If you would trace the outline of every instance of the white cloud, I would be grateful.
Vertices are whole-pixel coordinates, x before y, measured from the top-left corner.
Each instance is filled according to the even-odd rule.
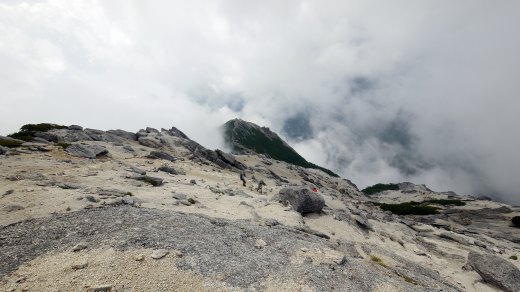
[[[519,185],[513,174],[518,173],[520,163],[515,146],[520,140],[517,129],[519,101],[518,89],[520,38],[516,32],[520,5],[518,1],[441,1],[429,2],[407,1],[265,1],[261,2],[225,1],[71,1],[11,1],[0,4],[0,134],[14,132],[24,123],[41,122],[75,123],[94,128],[119,128],[134,130],[147,126],[160,127],[175,126],[209,147],[222,147],[215,127],[236,116],[282,131],[286,119],[304,113],[308,118],[315,137],[294,144],[309,160],[330,167],[363,186],[381,181],[411,180],[444,190],[492,194],[519,202]]]

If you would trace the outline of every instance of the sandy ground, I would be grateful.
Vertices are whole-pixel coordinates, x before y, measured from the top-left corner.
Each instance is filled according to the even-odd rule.
[[[281,204],[268,200],[282,188],[264,173],[258,171],[254,176],[265,181],[264,193],[260,194],[252,188],[257,186],[251,180],[253,173],[248,173],[248,185],[244,188],[236,172],[196,163],[186,159],[173,162],[141,158],[152,149],[133,143],[135,154],[124,150],[119,146],[103,143],[111,153],[111,158],[91,160],[70,156],[59,147],[51,147],[51,152],[36,152],[14,156],[0,156],[0,225],[2,226],[33,218],[45,217],[57,212],[72,212],[90,205],[94,207],[103,205],[107,200],[89,202],[85,196],[98,197],[97,188],[117,189],[132,193],[132,197],[141,201],[142,207],[202,214],[234,220],[245,219],[262,225],[266,219],[276,219],[283,225],[296,227],[305,225],[328,235],[331,242],[346,241],[362,244],[375,244],[389,250],[402,257],[438,271],[442,277],[468,291],[496,291],[492,287],[479,281],[477,272],[461,270],[465,259],[470,248],[444,240],[432,238],[426,238],[453,259],[426,251],[410,237],[410,229],[402,224],[383,223],[369,219],[376,230],[368,235],[355,226],[334,219],[332,215],[323,214],[304,217]],[[6,291],[19,291],[31,286],[31,291],[75,291],[78,286],[83,289],[113,282],[114,289],[124,287],[126,291],[218,291],[230,289],[217,279],[204,279],[190,272],[177,270],[174,265],[175,256],[169,255],[160,261],[149,258],[150,250],[136,250],[121,252],[110,249],[101,249],[78,253],[48,254],[22,266],[2,284]],[[155,187],[126,177],[136,175],[127,166],[134,166],[147,171],[147,175],[164,178],[165,186]],[[411,194],[405,197],[397,192],[391,192],[376,198],[382,202],[392,203],[415,200],[419,201],[433,197],[430,193]],[[296,184],[301,184],[301,178],[284,163],[274,163],[268,167],[277,174]],[[289,281],[285,283],[267,282],[267,291],[297,290],[304,291],[309,289],[296,282]],[[323,193],[329,209],[344,210],[349,208],[344,201]],[[252,167],[267,167],[259,156],[239,156],[238,160]],[[504,204],[487,201],[474,201],[464,208],[497,208]],[[172,175],[155,170],[162,165],[168,165],[185,171],[186,175]],[[198,203],[187,207],[174,198],[173,194],[184,194]],[[214,193],[210,187],[224,191],[228,189],[244,192],[245,196]],[[511,245],[504,248],[504,256],[520,254],[518,246]],[[81,270],[72,269],[73,264],[84,261],[89,264]],[[403,241],[403,245],[388,238],[389,233]],[[63,184],[78,185],[78,189],[62,188]],[[136,255],[145,255],[144,261],[135,261]],[[383,283],[378,291],[388,291]]]

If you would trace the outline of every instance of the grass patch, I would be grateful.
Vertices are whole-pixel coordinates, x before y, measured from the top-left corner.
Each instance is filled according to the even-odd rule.
[[[514,227],[520,228],[520,216],[516,216],[512,218],[511,221]]]
[[[439,208],[431,206],[425,205],[420,205],[423,203],[417,202],[404,202],[406,203],[394,204],[384,204],[386,203],[377,204],[380,208],[386,211],[389,211],[395,214],[400,215],[430,215],[439,213]]]
[[[56,143],[55,145],[62,147],[64,149],[66,149],[72,145],[73,144],[67,143]]]
[[[386,268],[389,268],[388,265],[385,264],[382,259],[376,256],[373,256],[372,254],[371,259],[372,261]]]
[[[405,275],[401,275],[401,276],[405,281],[414,285],[417,285],[417,282],[411,278]]]
[[[399,190],[399,186],[396,184],[388,183],[390,184],[383,184],[379,183],[372,186],[366,188],[362,190],[363,193],[367,195],[370,195],[378,193],[383,191],[390,190]]]

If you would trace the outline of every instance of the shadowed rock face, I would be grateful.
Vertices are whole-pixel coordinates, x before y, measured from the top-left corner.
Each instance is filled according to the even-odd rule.
[[[273,200],[277,200],[286,203],[290,204],[294,210],[302,214],[311,213],[317,213],[321,211],[325,204],[324,198],[319,194],[311,191],[306,187],[291,187],[282,189],[279,193]]]
[[[485,281],[509,292],[515,292],[520,291],[520,270],[512,264],[505,260],[496,256],[487,254],[480,254],[471,250],[468,256],[468,263],[475,269]]]

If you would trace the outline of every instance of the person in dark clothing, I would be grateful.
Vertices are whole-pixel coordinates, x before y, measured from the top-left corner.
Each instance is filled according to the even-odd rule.
[[[243,183],[243,186],[246,186],[246,177],[245,172],[241,171],[243,172],[240,172],[240,179]]]
[[[256,190],[260,193],[262,194],[262,187],[266,185],[266,184],[263,180],[260,180],[259,184],[258,182],[258,186]]]

